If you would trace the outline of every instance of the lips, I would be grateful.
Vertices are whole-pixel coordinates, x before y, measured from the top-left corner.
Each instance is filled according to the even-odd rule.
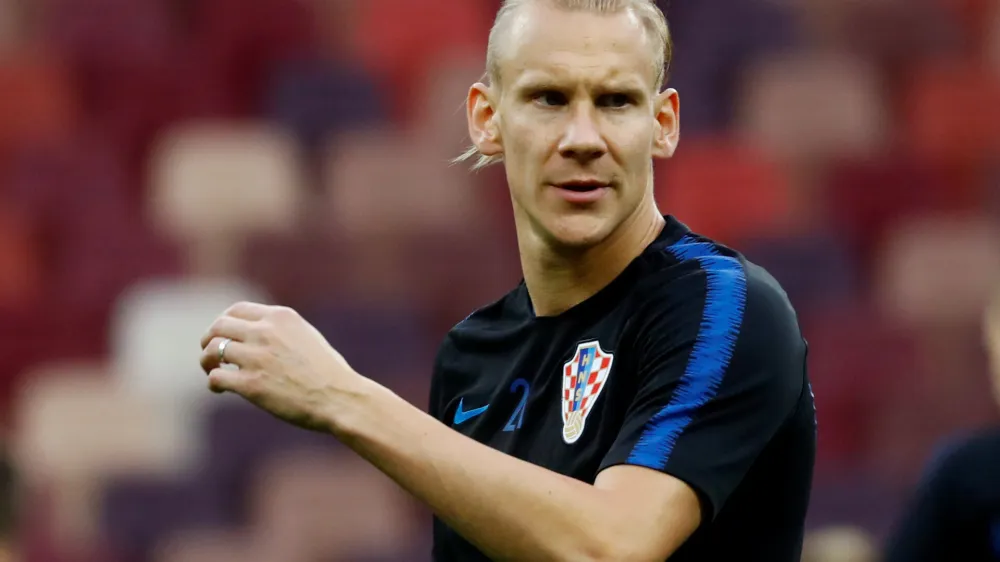
[[[608,183],[595,180],[575,180],[575,181],[556,183],[555,186],[562,189],[575,192],[586,192],[608,187]]]
[[[595,203],[603,198],[606,193],[611,189],[607,183],[595,180],[580,180],[578,181],[563,182],[552,185],[559,197],[571,204],[578,205],[587,205]]]

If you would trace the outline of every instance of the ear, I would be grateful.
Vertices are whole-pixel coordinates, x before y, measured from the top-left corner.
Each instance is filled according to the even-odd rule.
[[[657,158],[669,158],[673,156],[679,141],[679,95],[675,89],[667,89],[657,96],[654,106],[656,112],[655,117],[657,126],[653,142],[653,156]]]
[[[483,83],[476,83],[470,89],[467,101],[467,118],[470,137],[473,143],[481,154],[487,156],[497,156],[503,153],[496,109],[491,89]]]

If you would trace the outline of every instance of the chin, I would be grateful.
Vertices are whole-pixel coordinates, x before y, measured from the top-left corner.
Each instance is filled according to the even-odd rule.
[[[615,222],[612,217],[593,213],[571,213],[551,217],[543,223],[552,244],[557,247],[582,250],[595,246],[605,240],[614,230]]]

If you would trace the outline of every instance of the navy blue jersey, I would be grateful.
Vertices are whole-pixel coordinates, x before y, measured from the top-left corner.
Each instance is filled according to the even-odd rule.
[[[930,466],[903,518],[888,544],[885,560],[889,562],[952,562],[1000,562],[1000,428],[980,433],[962,441],[939,456]]]
[[[788,299],[774,279],[734,251],[695,234],[669,215],[663,232],[616,279],[592,297],[556,317],[535,317],[524,282],[503,298],[471,315],[449,332],[438,353],[431,387],[430,412],[439,420],[479,442],[552,471],[592,484],[602,469],[622,463],[665,472],[689,484],[701,498],[703,523],[670,561],[730,560],[784,562],[799,561],[815,454],[816,433],[814,405],[806,369],[807,347]],[[434,524],[434,559],[438,562],[464,562],[488,559],[438,519]]]

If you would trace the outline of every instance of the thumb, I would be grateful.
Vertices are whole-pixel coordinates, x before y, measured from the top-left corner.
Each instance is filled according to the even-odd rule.
[[[231,392],[238,393],[241,386],[242,379],[240,370],[236,370],[221,367],[211,370],[208,376],[208,382],[209,388],[212,392],[217,393]]]

